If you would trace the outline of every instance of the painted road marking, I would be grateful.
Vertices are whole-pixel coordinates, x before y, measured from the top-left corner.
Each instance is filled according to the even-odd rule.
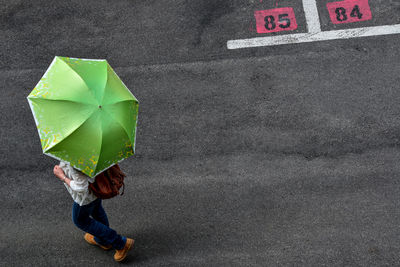
[[[247,39],[235,40],[230,40],[227,44],[229,49],[233,49],[253,47],[278,45],[310,42],[331,40],[340,39],[345,39],[361,37],[375,36],[379,35],[400,34],[400,24],[394,24],[396,25],[391,25],[371,27],[356,28],[352,29],[329,31],[324,31],[317,33],[313,34],[307,33],[293,34],[270,37],[260,37]]]
[[[348,23],[361,21],[370,20],[372,17],[371,11],[367,0],[349,0],[345,1],[333,2],[327,3],[327,7],[331,20],[333,24]]]
[[[258,33],[267,33],[283,31],[289,31],[297,29],[297,24],[293,8],[289,7],[285,7],[283,8],[278,8],[266,10],[255,11],[254,14],[256,21],[256,27]]]
[[[389,25],[357,28],[341,30],[321,31],[319,17],[315,0],[302,0],[305,14],[308,32],[307,33],[291,34],[268,37],[258,37],[246,39],[230,40],[227,43],[227,48],[232,49],[247,48],[251,47],[270,46],[288,44],[322,41],[340,39],[344,39],[364,37],[395,34],[400,34],[400,24]],[[360,21],[364,15],[366,4],[359,5],[359,10],[362,14],[358,21]],[[360,15],[354,10],[354,5],[349,14],[350,16],[352,12],[357,19]],[[356,2],[353,0],[347,0],[343,2]],[[368,12],[365,12],[366,16],[368,17]],[[340,19],[343,19],[343,16],[339,16]]]
[[[316,0],[303,0],[303,7],[305,15],[307,27],[309,33],[316,33],[321,32],[318,10],[317,9]]]

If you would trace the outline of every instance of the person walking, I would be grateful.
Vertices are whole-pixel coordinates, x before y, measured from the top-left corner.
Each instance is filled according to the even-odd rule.
[[[59,165],[55,165],[53,171],[56,176],[63,182],[74,201],[72,209],[72,220],[77,227],[85,232],[84,238],[89,244],[96,245],[105,250],[108,250],[114,248],[116,251],[113,258],[117,261],[121,261],[125,259],[129,251],[132,247],[134,243],[133,239],[119,235],[116,231],[109,227],[109,223],[107,215],[102,206],[102,199],[95,196],[89,187],[89,183],[93,183],[96,179],[90,177],[75,169],[67,162],[61,161]]]

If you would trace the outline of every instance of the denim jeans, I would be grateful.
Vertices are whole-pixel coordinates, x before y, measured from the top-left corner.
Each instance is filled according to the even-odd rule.
[[[107,216],[101,204],[101,199],[99,198],[94,201],[81,207],[78,203],[74,202],[72,212],[72,218],[75,225],[82,230],[95,236],[95,240],[98,244],[106,246],[110,244],[116,249],[122,249],[126,242],[126,238],[117,234],[117,232],[109,227],[109,224]]]

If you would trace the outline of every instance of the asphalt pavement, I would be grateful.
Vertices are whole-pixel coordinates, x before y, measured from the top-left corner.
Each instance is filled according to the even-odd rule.
[[[253,11],[292,6],[297,18],[298,28],[292,32],[277,33],[273,35],[307,32],[301,1],[127,1],[0,1],[0,63],[1,96],[0,101],[0,180],[0,266],[116,266],[112,251],[105,252],[84,242],[82,231],[75,227],[71,219],[72,198],[51,172],[57,161],[42,154],[36,127],[26,98],[55,56],[90,58],[105,58],[140,102],[135,155],[119,165],[127,173],[125,195],[104,201],[111,225],[120,233],[135,239],[135,247],[122,265],[137,266],[400,266],[399,162],[400,158],[400,60],[400,34],[255,48],[227,50],[227,40],[265,36],[255,31]],[[398,1],[379,1],[370,2],[372,20],[339,25],[331,23],[323,1],[317,1],[322,31],[400,23]]]

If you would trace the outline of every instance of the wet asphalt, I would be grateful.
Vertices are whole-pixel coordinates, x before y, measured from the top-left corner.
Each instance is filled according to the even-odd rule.
[[[307,32],[301,1],[141,1],[0,1],[1,61],[0,136],[0,266],[116,266],[112,251],[105,252],[84,242],[82,233],[71,221],[72,198],[51,172],[57,161],[42,154],[34,121],[26,98],[56,55],[86,58],[105,58],[140,102],[135,155],[119,165],[127,174],[125,194],[103,202],[112,227],[121,234],[136,239],[135,247],[122,265],[135,266],[400,266],[399,162],[400,158],[400,63],[399,35],[395,35],[235,50],[227,50],[227,40],[262,36],[254,30],[253,11],[292,6],[299,26],[293,33]],[[395,24],[400,23],[398,2],[377,0],[370,3],[373,18],[369,21],[337,25],[331,23],[323,1],[317,1],[322,30],[329,30]]]

